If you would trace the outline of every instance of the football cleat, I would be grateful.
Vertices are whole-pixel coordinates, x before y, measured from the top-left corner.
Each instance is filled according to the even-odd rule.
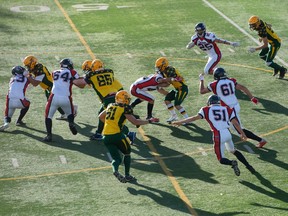
[[[5,124],[0,127],[0,131],[3,131],[9,128],[9,123],[3,123]]]
[[[283,67],[280,69],[279,79],[283,79],[286,73],[287,73],[287,69]]]
[[[169,119],[165,120],[169,123],[172,123],[170,122],[174,121],[178,120],[178,118],[177,114],[172,115]]]
[[[256,146],[258,148],[262,148],[266,143],[267,145],[267,141],[264,139],[262,139]]]
[[[74,123],[69,123],[69,128],[73,135],[76,135],[78,132],[76,128]]]
[[[46,142],[51,142],[52,140],[52,136],[53,135],[49,134],[47,136],[43,138],[43,141]]]
[[[125,181],[128,182],[134,182],[138,180],[133,176],[129,175],[128,175],[125,176]]]
[[[56,120],[67,120],[67,115],[65,114],[60,115],[62,116],[56,117]]]
[[[122,183],[126,183],[127,182],[124,176],[123,176],[117,171],[112,174]]]
[[[238,162],[236,160],[232,160],[232,167],[236,176],[240,176],[240,171],[238,167]]]
[[[273,75],[271,76],[276,76],[278,74],[279,70],[278,69],[274,69]]]
[[[102,134],[96,132],[94,135],[90,136],[90,140],[98,140],[99,141],[103,139],[103,138]]]
[[[27,124],[22,121],[17,121],[16,124],[16,126],[25,126]]]

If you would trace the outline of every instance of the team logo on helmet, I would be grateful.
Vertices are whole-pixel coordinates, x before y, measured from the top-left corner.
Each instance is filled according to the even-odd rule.
[[[126,91],[124,90],[120,90],[122,91],[118,91],[116,94],[115,99],[116,103],[122,104],[126,104],[129,105],[130,103],[131,98],[130,94]]]
[[[92,71],[96,71],[102,68],[104,68],[104,66],[103,62],[99,59],[96,59],[92,61],[91,67]]]
[[[161,72],[165,71],[169,64],[168,59],[165,57],[161,57],[157,59],[155,63],[155,67],[156,71],[160,71]]]
[[[64,58],[66,59],[62,59],[60,62],[60,66],[63,68],[73,69],[74,68],[73,63],[69,58]]]
[[[23,74],[26,69],[24,67],[20,66],[17,66],[13,67],[11,72],[13,76],[14,74],[14,76],[17,75],[23,75]]]
[[[197,23],[195,26],[195,30],[196,34],[200,37],[203,37],[206,32],[206,27],[204,23]]]
[[[260,25],[260,18],[257,16],[254,15],[250,17],[248,21],[249,26],[250,30],[256,30]]]
[[[37,58],[31,55],[27,56],[26,56],[23,61],[24,66],[26,66],[26,68],[30,71],[34,70],[35,66],[36,65],[38,60],[37,59]]]
[[[82,65],[82,70],[85,71],[90,71],[92,66],[92,61],[90,60],[85,60]]]
[[[215,80],[218,80],[227,78],[227,74],[225,70],[223,70],[225,69],[220,67],[215,69],[214,70],[213,75]]]
[[[207,101],[207,104],[208,106],[214,104],[220,104],[220,100],[221,100],[219,96],[215,95],[211,95],[211,97],[210,95]]]

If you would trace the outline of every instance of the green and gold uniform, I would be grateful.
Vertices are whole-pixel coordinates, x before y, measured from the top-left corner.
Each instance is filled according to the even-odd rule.
[[[102,70],[95,71],[93,72],[91,71],[86,75],[85,79],[86,83],[91,85],[95,91],[99,98],[102,105],[99,111],[99,115],[110,103],[115,103],[115,96],[118,91],[123,89],[122,85],[119,81],[114,78],[114,74],[113,70],[109,69],[100,69]],[[98,126],[96,132],[97,133],[101,134],[104,126],[103,122],[99,121]]]
[[[45,95],[48,101],[49,96],[50,96],[53,85],[53,79],[51,74],[47,68],[47,67],[40,63],[37,63],[34,68],[34,69],[30,71],[33,75],[36,81],[37,80],[42,82],[39,84],[44,91],[45,91]],[[62,116],[64,114],[66,113],[60,108],[58,108],[58,110]]]
[[[178,70],[171,66],[168,66],[165,71],[164,74],[164,78],[171,77],[173,78],[180,77],[182,78],[182,81],[172,81],[171,83],[175,89],[176,90],[171,90],[165,97],[165,101],[171,101],[175,100],[174,103],[175,106],[180,105],[181,105],[188,94],[188,87],[185,83],[185,81]]]
[[[103,132],[104,137],[103,139],[104,143],[107,148],[113,159],[112,164],[113,172],[118,172],[118,169],[122,161],[122,155],[118,152],[120,151],[124,156],[125,175],[129,175],[130,170],[131,158],[130,154],[131,152],[130,140],[124,135],[123,129],[125,126],[126,119],[125,114],[133,114],[133,111],[130,105],[123,104],[111,103],[106,109],[106,114],[104,127]]]
[[[274,62],[273,61],[273,60],[277,54],[277,53],[281,46],[281,40],[277,34],[273,31],[271,25],[261,20],[260,19],[260,24],[258,28],[254,29],[257,31],[258,35],[260,38],[264,38],[267,37],[268,43],[268,47],[265,48],[260,51],[259,56],[261,59],[265,61],[267,65],[275,70],[275,73],[281,70],[283,70],[283,67]]]

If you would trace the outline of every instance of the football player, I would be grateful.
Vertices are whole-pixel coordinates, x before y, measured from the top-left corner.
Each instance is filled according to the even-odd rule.
[[[191,41],[186,45],[186,48],[189,49],[193,48],[194,46],[198,46],[202,51],[206,52],[209,58],[207,63],[204,68],[204,72],[203,75],[211,74],[212,76],[213,72],[213,68],[214,69],[221,59],[222,55],[217,43],[220,43],[233,46],[234,47],[238,47],[240,44],[237,42],[231,42],[223,39],[217,38],[217,37],[214,33],[210,32],[206,32],[206,27],[204,23],[200,22],[195,25],[195,34],[191,37]]]
[[[171,80],[171,84],[174,88],[176,90],[166,91],[165,89],[161,88],[160,87],[158,91],[164,95],[165,95],[165,99],[164,100],[165,104],[171,115],[171,117],[166,121],[169,123],[178,119],[177,112],[176,114],[175,107],[185,119],[186,118],[188,117],[184,107],[181,105],[187,96],[188,94],[188,86],[187,86],[183,77],[178,70],[174,67],[169,65],[168,59],[165,57],[161,57],[156,60],[155,65],[155,69],[164,75],[164,77],[168,78],[172,78]],[[172,101],[174,101],[174,105],[173,106]]]
[[[279,79],[283,79],[287,71],[286,67],[281,66],[273,61],[279,50],[281,46],[281,40],[277,34],[273,31],[272,26],[272,25],[267,23],[262,20],[257,16],[254,15],[249,18],[248,22],[250,30],[255,31],[257,32],[259,37],[259,41],[263,43],[259,46],[255,47],[250,47],[248,51],[252,53],[256,51],[260,51],[259,56],[262,60],[264,60],[267,66],[273,68],[274,71],[273,76],[276,76],[280,71],[279,78]]]
[[[16,66],[12,68],[12,76],[9,83],[9,88],[8,93],[6,97],[6,105],[4,115],[4,123],[5,124],[0,127],[0,131],[2,131],[6,130],[9,126],[12,117],[16,109],[21,109],[20,114],[16,123],[17,126],[24,126],[25,124],[22,120],[28,111],[30,106],[30,102],[25,96],[26,91],[29,84],[29,80],[24,76],[29,73],[28,72],[24,67],[18,66]]]
[[[267,142],[266,140],[256,135],[251,131],[247,129],[244,129],[241,123],[240,118],[240,105],[236,96],[236,90],[239,90],[246,94],[254,104],[258,105],[258,99],[254,97],[248,89],[244,86],[238,83],[236,79],[228,77],[226,71],[222,68],[219,67],[214,70],[214,77],[215,81],[209,83],[207,87],[204,87],[204,78],[201,74],[199,77],[200,79],[199,90],[200,94],[203,94],[212,92],[217,95],[221,98],[221,104],[228,107],[232,108],[235,112],[236,118],[238,121],[246,136],[251,139],[260,142],[255,146],[258,148],[262,148]],[[239,135],[239,132],[236,128],[236,131]]]
[[[122,84],[114,77],[114,73],[112,69],[105,68],[103,62],[99,59],[92,60],[94,61],[88,60],[84,61],[82,65],[82,69],[85,74],[84,79],[75,80],[74,83],[83,87],[86,85],[90,85],[95,91],[98,96],[101,103],[101,107],[98,114],[102,112],[109,104],[115,102],[115,98],[116,92],[123,89]],[[99,120],[97,129],[95,133],[90,138],[90,140],[102,140],[103,138],[102,134],[104,123]],[[124,132],[129,138],[132,144],[136,138],[136,132],[130,132],[126,125],[124,128]]]
[[[41,63],[39,63],[36,57],[31,55],[29,55],[24,58],[23,62],[24,66],[28,69],[29,73],[27,76],[27,78],[30,82],[35,87],[39,85],[44,91],[47,99],[48,101],[49,96],[50,96],[53,85],[53,80],[51,74],[47,68],[46,66]],[[61,115],[55,119],[59,120],[67,120],[67,116],[64,111],[60,108],[58,108],[58,112],[59,111]],[[74,114],[76,117],[77,113],[77,105],[74,105]]]
[[[75,135],[78,133],[74,123],[74,108],[72,96],[72,90],[73,80],[80,78],[76,70],[74,70],[73,62],[69,58],[65,58],[60,61],[60,69],[53,71],[52,75],[53,81],[53,86],[48,100],[46,104],[45,111],[45,123],[46,127],[47,135],[42,141],[48,142],[52,142],[52,120],[55,113],[58,108],[61,107],[67,115],[68,125],[69,123],[69,128],[73,135]]]
[[[103,141],[109,152],[113,160],[111,164],[113,170],[113,174],[120,182],[124,183],[138,180],[134,176],[130,175],[131,157],[131,147],[129,141],[123,132],[123,128],[126,122],[126,119],[135,125],[144,125],[150,123],[154,123],[155,119],[151,119],[147,120],[136,119],[133,114],[133,110],[129,104],[130,104],[131,97],[127,91],[121,90],[116,93],[115,98],[115,103],[110,103],[106,109],[102,111],[99,115],[99,119],[104,123],[103,135],[104,135]],[[122,162],[122,156],[123,160],[125,169],[125,176],[119,173],[119,167]]]
[[[174,78],[170,77],[168,78],[164,78],[163,72],[157,71],[153,74],[152,74],[138,78],[135,82],[131,84],[130,88],[130,92],[133,96],[137,97],[131,104],[132,108],[133,108],[140,103],[144,101],[148,101],[147,108],[147,115],[146,119],[152,119],[159,122],[159,119],[152,116],[152,113],[154,105],[155,97],[151,94],[148,92],[156,90],[159,91],[159,87],[168,86],[169,86],[171,82]]]
[[[234,154],[239,161],[244,164],[247,169],[253,174],[257,171],[250,165],[241,152],[235,148],[232,138],[232,136],[229,130],[230,126],[230,121],[239,132],[241,139],[246,140],[247,138],[244,132],[241,128],[236,118],[235,111],[231,108],[220,105],[220,97],[216,95],[212,95],[208,97],[207,106],[201,108],[196,116],[188,117],[189,118],[179,121],[175,121],[171,123],[174,125],[179,126],[183,124],[195,121],[201,119],[205,119],[209,124],[211,128],[213,135],[214,151],[216,155],[219,162],[224,165],[230,165],[233,169],[236,176],[240,176],[240,171],[237,160],[230,160],[226,158],[224,152],[226,147],[228,152]]]

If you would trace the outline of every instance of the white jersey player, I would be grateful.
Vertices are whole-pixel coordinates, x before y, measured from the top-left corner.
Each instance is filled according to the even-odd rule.
[[[142,77],[136,80],[130,87],[130,93],[134,96],[138,98],[131,103],[131,107],[134,108],[135,106],[143,101],[147,101],[148,102],[147,107],[147,120],[152,118],[155,123],[157,118],[152,117],[152,113],[154,104],[155,97],[151,94],[148,92],[151,91],[158,90],[158,86],[162,84],[166,85],[164,84],[170,85],[169,81],[171,81],[171,78],[164,78],[162,74],[160,73],[154,73],[156,74],[151,74],[147,76]]]
[[[61,68],[59,70],[55,70],[52,74],[53,80],[53,85],[52,90],[46,105],[45,114],[45,123],[47,132],[47,136],[43,140],[47,142],[52,142],[52,119],[57,109],[61,107],[67,116],[68,124],[69,122],[69,127],[73,135],[77,135],[77,130],[74,124],[74,107],[72,97],[72,90],[73,80],[79,78],[79,74],[74,70],[73,63],[70,59],[66,58],[60,61]]]
[[[26,114],[29,109],[30,105],[30,102],[25,96],[26,91],[28,86],[30,82],[29,81],[24,75],[25,73],[28,74],[28,70],[27,72],[24,67],[18,66],[16,66],[12,68],[12,76],[9,83],[9,88],[8,93],[6,97],[6,103],[4,121],[4,125],[0,126],[0,131],[3,131],[9,127],[9,123],[11,122],[11,119],[16,109],[21,109],[20,114],[16,123],[17,126],[21,126],[26,124],[21,121]]]
[[[243,140],[246,140],[247,138],[244,132],[241,128],[238,122],[235,117],[235,113],[233,109],[220,105],[220,98],[216,95],[211,95],[208,99],[207,106],[201,108],[197,115],[187,118],[183,120],[172,122],[173,125],[181,126],[183,123],[187,123],[201,119],[205,119],[209,124],[213,134],[214,151],[216,155],[219,162],[224,165],[229,165],[233,168],[236,175],[239,176],[240,172],[237,161],[235,160],[230,160],[226,158],[224,153],[225,149],[229,152],[235,155],[237,159],[245,165],[248,170],[252,173],[256,172],[254,168],[249,164],[241,152],[234,148],[234,144],[232,140],[232,136],[229,130],[230,124],[231,123],[235,126],[240,133]]]
[[[232,42],[217,38],[215,34],[210,32],[206,32],[206,28],[204,23],[197,23],[195,26],[195,30],[196,34],[195,34],[191,37],[191,41],[187,44],[186,48],[189,49],[193,48],[195,45],[199,47],[202,51],[206,52],[208,56],[208,61],[205,66],[204,69],[204,74],[213,74],[213,70],[219,62],[221,59],[222,55],[220,50],[216,43],[220,43],[225,44],[235,47],[239,46],[239,42]]]
[[[204,84],[204,78],[201,74],[200,77],[200,83],[199,90],[201,94],[209,93],[212,92],[217,95],[221,98],[221,105],[229,107],[235,110],[236,119],[237,119],[240,125],[247,137],[251,139],[260,142],[255,146],[258,148],[262,148],[267,142],[266,140],[258,136],[251,131],[247,129],[244,129],[241,123],[240,116],[240,106],[238,100],[236,96],[236,90],[239,90],[245,93],[250,99],[254,104],[258,104],[258,99],[254,97],[253,96],[249,90],[244,86],[240,84],[233,78],[228,78],[225,70],[224,69],[219,67],[214,70],[214,77],[215,81],[209,83],[207,87],[205,89]],[[239,134],[238,130],[236,129],[237,133]]]

